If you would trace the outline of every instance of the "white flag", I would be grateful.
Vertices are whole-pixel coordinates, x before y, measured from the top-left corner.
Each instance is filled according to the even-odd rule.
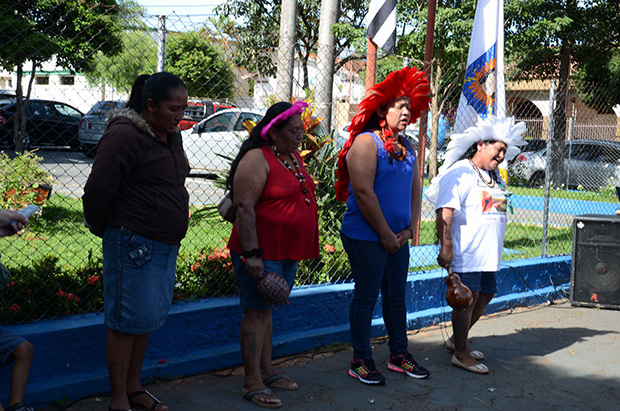
[[[388,53],[392,53],[394,51],[396,39],[396,20],[397,22],[396,12],[397,0],[371,0],[369,6],[367,17],[368,24],[367,33],[368,38],[372,40],[379,47]]]
[[[478,0],[470,45],[463,89],[459,102],[454,129],[453,133],[461,133],[467,128],[476,124],[479,119],[485,119],[489,113],[503,118],[506,114],[504,67],[504,0]]]

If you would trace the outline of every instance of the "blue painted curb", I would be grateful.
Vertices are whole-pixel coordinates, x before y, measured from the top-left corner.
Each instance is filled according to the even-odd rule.
[[[55,400],[69,401],[109,391],[105,350],[106,329],[101,312],[7,327],[11,331],[24,337],[34,345],[35,352],[26,394],[26,403],[49,403]],[[242,314],[237,297],[229,298],[217,298],[173,305],[165,325],[150,337],[142,375],[146,381],[156,378],[176,378],[208,372],[215,369],[241,364],[238,337],[238,325]],[[348,312],[354,284],[338,284],[297,288],[293,290],[288,304],[274,310],[274,357],[295,354],[330,344],[350,342]],[[559,288],[566,289],[570,278],[571,256],[505,261],[498,277],[498,294],[489,306],[487,313],[505,310],[517,306],[535,305],[559,297]],[[445,305],[445,270],[437,270],[409,274],[406,295],[409,329],[416,329],[449,320],[450,308]],[[0,370],[0,401],[6,404],[9,386],[10,367]],[[372,330],[373,336],[385,335],[380,301],[375,308]]]

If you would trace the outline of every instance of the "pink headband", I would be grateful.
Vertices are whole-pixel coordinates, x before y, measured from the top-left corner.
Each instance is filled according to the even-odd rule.
[[[266,141],[269,139],[267,137],[269,130],[277,124],[286,120],[294,115],[302,112],[308,106],[307,102],[299,100],[293,103],[292,107],[286,110],[278,115],[274,118],[265,126],[263,128],[260,133],[261,137]]]

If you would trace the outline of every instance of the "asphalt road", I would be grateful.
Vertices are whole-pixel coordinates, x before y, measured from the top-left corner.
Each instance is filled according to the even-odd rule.
[[[41,165],[42,168],[54,176],[54,192],[60,193],[67,196],[80,198],[83,194],[83,188],[92,169],[93,159],[86,156],[82,152],[71,151],[67,149],[60,149],[58,150],[37,150],[37,155],[43,158]],[[190,195],[190,202],[197,205],[218,203],[223,195],[223,190],[215,187],[214,180],[212,175],[200,175],[193,173],[186,179],[186,187]]]

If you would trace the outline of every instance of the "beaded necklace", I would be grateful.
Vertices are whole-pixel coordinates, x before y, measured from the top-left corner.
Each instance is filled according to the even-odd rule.
[[[512,194],[513,193],[508,190],[506,185],[498,182],[498,186],[505,196],[507,201],[507,207],[511,214],[514,214],[511,198]],[[472,166],[478,173],[481,179],[488,187],[493,188],[495,185],[495,181],[491,175],[489,175],[490,179],[490,182],[487,182],[484,178],[481,172],[477,166],[470,160]]]
[[[294,170],[289,164],[280,153],[274,145],[271,148],[275,155],[292,174],[296,177],[299,182],[300,186],[305,197],[305,203],[309,205],[311,202],[307,194],[308,193],[306,181],[304,176],[301,171],[299,164],[295,158],[294,153],[291,157],[294,166]]]
[[[473,163],[471,159],[469,159],[469,161],[472,166],[477,172],[482,181],[489,187],[492,188],[495,186],[495,181],[489,172],[489,177],[490,181],[488,183],[486,180],[483,176],[479,168]]]

